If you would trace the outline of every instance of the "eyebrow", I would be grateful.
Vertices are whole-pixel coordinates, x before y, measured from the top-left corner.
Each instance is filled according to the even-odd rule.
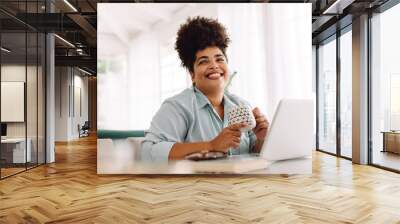
[[[198,61],[202,59],[208,59],[208,56],[202,56],[196,59],[196,61]]]
[[[199,57],[196,61],[199,61],[201,59],[208,59],[208,56],[203,56]],[[217,54],[213,56],[216,58],[220,57],[224,57],[224,55],[222,54]]]

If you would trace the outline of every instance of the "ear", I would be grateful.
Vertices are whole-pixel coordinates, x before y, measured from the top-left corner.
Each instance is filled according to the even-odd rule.
[[[193,83],[194,81],[195,76],[193,72],[190,72],[190,75],[191,77]]]
[[[194,73],[190,72],[189,72],[192,82],[192,86],[195,87],[194,76],[195,78]]]

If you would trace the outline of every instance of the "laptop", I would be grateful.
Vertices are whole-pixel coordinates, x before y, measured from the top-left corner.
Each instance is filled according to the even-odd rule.
[[[193,171],[198,172],[226,172],[230,173],[243,172],[259,169],[264,169],[274,161],[285,160],[311,156],[314,145],[314,136],[313,132],[314,122],[314,109],[313,100],[305,99],[282,99],[279,103],[266,136],[266,139],[259,154],[250,154],[229,156],[225,158],[216,160],[206,160],[193,162]]]

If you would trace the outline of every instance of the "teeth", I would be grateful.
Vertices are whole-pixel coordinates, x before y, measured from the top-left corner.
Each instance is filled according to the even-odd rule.
[[[211,79],[215,79],[220,77],[223,76],[219,73],[213,73],[206,76]]]

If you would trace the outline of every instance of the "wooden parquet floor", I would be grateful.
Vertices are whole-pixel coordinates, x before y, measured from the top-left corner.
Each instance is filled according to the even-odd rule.
[[[318,152],[314,153],[313,175],[228,176],[145,176],[125,175],[97,176],[96,171],[96,138],[91,137],[66,144],[56,144],[56,163],[39,167],[24,173],[0,181],[0,223],[152,223],[372,223],[400,223],[400,175],[368,166],[353,165],[351,162]]]

